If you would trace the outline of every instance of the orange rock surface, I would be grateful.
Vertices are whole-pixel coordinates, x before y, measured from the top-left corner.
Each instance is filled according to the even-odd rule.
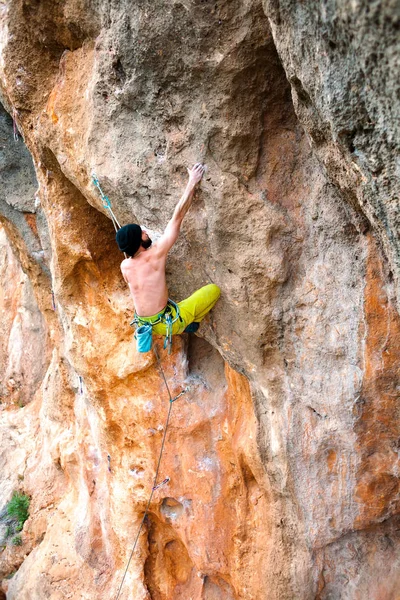
[[[398,600],[400,591],[399,454],[400,319],[396,302],[395,245],[384,223],[381,192],[362,201],[362,191],[373,193],[371,168],[351,162],[342,145],[350,132],[340,131],[341,105],[321,125],[320,103],[301,86],[299,65],[290,62],[291,35],[300,24],[278,7],[284,2],[183,2],[99,3],[10,0],[0,12],[0,83],[3,108],[0,112],[0,272],[0,333],[0,566],[1,594],[9,600],[115,599],[122,583],[120,600]],[[91,180],[95,171],[121,223],[140,222],[157,234],[164,228],[185,183],[187,165],[200,160],[207,164],[207,172],[166,267],[171,296],[178,301],[211,280],[221,286],[221,298],[196,335],[176,336],[171,355],[154,339],[161,358],[136,352],[132,329],[133,304],[119,268],[121,258],[109,214]],[[7,533],[7,504],[16,489],[30,496],[29,516],[21,532],[21,545],[13,545]],[[169,408],[171,413],[157,482],[167,481],[155,490],[134,553],[133,548],[152,489]],[[348,109],[358,106],[360,94],[355,84]],[[161,366],[173,398],[182,393],[170,406]],[[311,52],[309,70],[319,77]],[[388,198],[387,214],[393,215],[392,197]],[[388,132],[393,125],[382,111]],[[283,32],[285,18],[292,29]]]

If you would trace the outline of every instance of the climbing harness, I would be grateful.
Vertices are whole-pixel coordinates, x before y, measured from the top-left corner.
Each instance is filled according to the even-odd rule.
[[[173,399],[170,389],[168,385],[158,352],[157,346],[154,346],[153,350],[168,393],[169,399],[169,408],[165,425],[156,471],[150,495],[132,548],[117,595],[115,600],[118,600],[126,575],[138,541],[141,532],[147,516],[154,493],[158,489],[169,482],[171,478],[167,477],[161,482],[157,484],[157,481],[164,449],[167,432],[169,424],[172,407],[173,402],[189,390],[187,388],[182,391],[176,396]]]
[[[169,355],[171,353],[172,347],[172,334],[173,324],[179,319],[182,323],[179,307],[175,302],[170,299],[169,298],[166,307],[154,317],[154,321],[148,319],[153,319],[153,317],[149,318],[141,317],[136,314],[130,325],[136,328],[134,336],[136,340],[138,352],[142,353],[150,351],[152,346],[152,327],[162,322],[166,327],[166,331],[164,343],[164,349],[168,348]],[[173,310],[175,310],[175,316],[173,316]]]

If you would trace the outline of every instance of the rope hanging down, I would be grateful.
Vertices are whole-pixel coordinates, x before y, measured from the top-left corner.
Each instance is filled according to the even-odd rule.
[[[165,425],[159,457],[155,475],[151,492],[137,533],[121,583],[115,600],[118,600],[126,575],[138,541],[141,532],[147,516],[153,496],[155,491],[163,485],[169,482],[171,478],[167,477],[157,485],[157,481],[162,457],[164,449],[166,436],[168,428],[173,402],[179,398],[183,394],[188,390],[186,389],[173,398],[169,388],[156,346],[154,346],[154,351],[157,361],[160,370],[169,396],[169,408]]]
[[[157,483],[161,462],[164,450],[165,443],[173,402],[179,398],[183,394],[188,390],[186,389],[173,398],[169,388],[156,346],[154,346],[154,351],[158,365],[168,393],[169,399],[169,408],[166,421],[156,470],[150,495],[132,548],[116,598],[118,600],[132,558],[141,532],[149,510],[154,493],[158,489],[169,482],[171,478],[167,477],[162,481]],[[118,231],[121,227],[112,209],[111,203],[109,199],[104,193],[95,174],[93,172],[92,177],[93,184],[98,188],[105,209],[109,210],[115,230]],[[110,469],[110,459],[109,457],[109,471]]]

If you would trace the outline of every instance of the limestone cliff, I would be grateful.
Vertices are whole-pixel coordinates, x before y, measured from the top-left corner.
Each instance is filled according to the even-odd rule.
[[[113,226],[91,179],[95,171],[121,223],[138,222],[157,232],[163,230],[184,187],[187,165],[204,160],[208,170],[168,263],[169,294],[178,301],[211,280],[222,288],[221,299],[196,335],[175,337],[172,355],[159,350],[172,395],[187,390],[173,405],[160,474],[171,481],[156,490],[121,592],[123,600],[313,600],[344,599],[397,600],[400,593],[399,389],[399,157],[398,3],[381,1],[203,0],[116,2],[112,0],[8,0],[0,6],[0,85],[3,108],[0,114],[0,234],[1,304],[0,381],[1,407],[0,568],[3,596],[10,600],[115,599],[152,486],[168,408],[168,395],[153,354],[137,355],[129,325],[134,307],[120,273]],[[4,523],[5,507],[16,489],[30,496],[30,515],[21,533],[22,545],[10,545]]]

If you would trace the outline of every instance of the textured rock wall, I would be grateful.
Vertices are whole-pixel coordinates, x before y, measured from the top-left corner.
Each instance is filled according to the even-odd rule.
[[[400,587],[399,552],[399,316],[396,305],[398,255],[395,146],[396,141],[395,10],[382,4],[351,3],[232,2],[59,2],[11,0],[2,7],[0,37],[0,81],[5,112],[1,112],[1,198],[2,340],[0,345],[2,509],[16,488],[32,496],[30,514],[18,548],[3,539],[0,566],[7,598],[20,600],[115,597],[152,485],[169,400],[153,355],[137,355],[131,339],[132,302],[120,274],[113,227],[90,179],[96,172],[121,223],[137,221],[158,232],[165,226],[186,180],[185,165],[203,159],[209,168],[167,266],[171,295],[179,300],[210,280],[222,287],[221,299],[196,336],[175,338],[173,355],[161,355],[173,395],[188,389],[174,405],[160,477],[170,476],[170,483],[156,491],[120,598],[262,600],[350,598],[396,600]],[[31,153],[35,174],[21,138],[13,141],[17,125]]]
[[[383,245],[395,279],[399,298],[399,267],[400,263],[399,242],[399,188],[400,181],[399,148],[400,131],[399,80],[392,75],[399,69],[399,35],[400,12],[398,2],[371,2],[343,0],[336,2],[297,2],[293,0],[265,0],[264,5],[269,18],[275,42],[291,86],[296,113],[307,131],[313,147],[326,169],[331,180],[338,186],[346,200],[359,207]]]

